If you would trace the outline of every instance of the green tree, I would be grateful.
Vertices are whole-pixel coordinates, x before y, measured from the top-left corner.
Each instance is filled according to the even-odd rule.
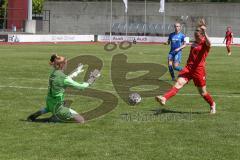
[[[3,29],[5,25],[4,23],[4,19],[6,14],[5,12],[7,7],[7,0],[1,0],[0,3],[0,29]]]
[[[33,0],[33,12],[36,13],[42,13],[44,0]]]
[[[32,0],[33,6],[33,12],[36,13],[41,13],[43,9],[43,4],[45,0]],[[0,0],[1,4],[0,2],[0,7],[4,9],[8,7],[7,6],[8,0],[2,0],[1,2]]]

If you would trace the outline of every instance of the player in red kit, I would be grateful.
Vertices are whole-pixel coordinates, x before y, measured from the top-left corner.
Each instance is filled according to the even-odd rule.
[[[227,27],[227,29],[225,37],[223,43],[224,43],[226,39],[226,46],[228,54],[229,57],[231,54],[231,50],[230,46],[233,42],[233,34],[231,30],[231,27]]]
[[[211,43],[208,36],[206,32],[206,26],[204,20],[201,20],[198,27],[196,29],[194,33],[195,41],[192,45],[191,48],[187,63],[183,70],[179,72],[179,75],[177,81],[173,87],[167,92],[162,96],[156,96],[155,98],[160,104],[165,105],[166,101],[168,100],[175,95],[176,95],[179,90],[192,79],[200,94],[204,99],[210,106],[210,114],[215,114],[216,112],[216,105],[210,94],[207,92],[206,87],[206,79],[205,64],[206,58],[208,55],[211,45]]]

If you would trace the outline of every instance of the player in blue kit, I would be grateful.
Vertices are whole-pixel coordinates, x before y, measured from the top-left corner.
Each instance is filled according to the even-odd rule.
[[[179,71],[183,70],[182,69],[181,65],[180,67],[179,65],[181,61],[182,54],[182,50],[185,46],[186,47],[185,35],[182,33],[181,32],[181,27],[180,23],[176,23],[174,24],[175,30],[175,32],[171,33],[169,36],[167,44],[170,44],[171,48],[168,57],[168,66],[171,77],[174,82],[175,80],[174,70]]]

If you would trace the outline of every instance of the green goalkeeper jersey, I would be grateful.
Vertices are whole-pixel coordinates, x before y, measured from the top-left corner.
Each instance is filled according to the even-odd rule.
[[[57,107],[62,104],[63,104],[64,98],[65,88],[68,87],[73,87],[77,89],[83,89],[88,87],[89,85],[87,82],[79,83],[71,79],[71,78],[64,74],[62,70],[53,70],[49,78],[49,82],[48,91],[46,102],[47,108],[46,106],[47,111],[52,112],[56,111],[56,107]]]

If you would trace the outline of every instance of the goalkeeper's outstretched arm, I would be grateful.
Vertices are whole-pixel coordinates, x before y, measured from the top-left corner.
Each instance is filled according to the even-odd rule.
[[[77,77],[78,75],[84,71],[83,68],[83,64],[79,63],[81,64],[78,64],[78,67],[73,70],[68,76],[68,77],[73,78]]]
[[[85,82],[83,82],[79,83],[75,81],[71,78],[70,77],[66,77],[64,80],[64,85],[68,87],[72,87],[77,89],[81,89],[81,90],[86,88],[89,87],[89,83]]]

